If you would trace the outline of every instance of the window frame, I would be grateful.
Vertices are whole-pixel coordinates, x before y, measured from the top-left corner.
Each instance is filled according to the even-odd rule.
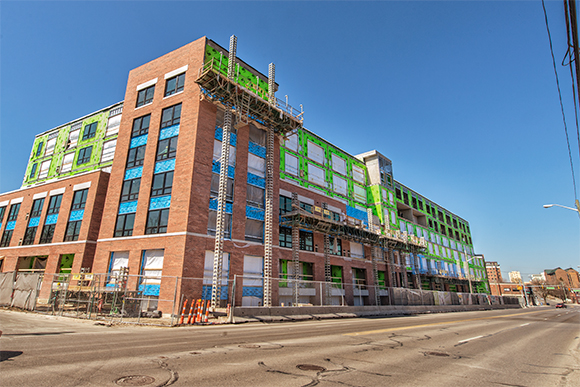
[[[173,184],[174,171],[168,171],[166,172],[158,173],[153,175],[152,179],[151,188],[151,193],[150,198],[157,197],[168,195],[171,195]],[[160,188],[155,188],[155,184],[157,179],[162,179],[162,184]],[[168,181],[170,181],[170,185],[167,186]]]
[[[156,161],[160,161],[170,159],[174,159],[176,156],[177,146],[178,140],[178,136],[174,136],[158,141],[156,159]],[[166,147],[167,151],[161,154],[160,151],[163,147],[166,142]],[[174,145],[173,151],[172,149],[171,145]]]
[[[11,205],[8,216],[7,221],[8,222],[17,220],[21,204],[22,203],[16,203]]]
[[[148,114],[134,119],[132,128],[131,133],[131,138],[137,137],[142,135],[147,134],[150,126],[150,122],[151,114]],[[145,118],[147,118],[146,122],[148,126],[144,127],[143,124],[145,122]],[[135,129],[137,123],[139,123],[139,127],[136,131],[136,127]]]
[[[125,180],[122,185],[120,199],[120,203],[133,201],[138,200],[141,178],[134,178],[136,179]],[[128,185],[128,193],[125,194],[125,186]],[[138,183],[135,193],[134,185]]]
[[[59,213],[62,201],[63,194],[59,194],[51,196],[50,195],[47,211],[47,215],[57,214]]]
[[[79,221],[69,221],[67,224],[63,241],[65,242],[72,241],[77,241],[80,235],[80,231],[82,224],[82,220],[77,220]],[[72,228],[72,233],[69,234],[69,230],[71,230]]]
[[[4,231],[0,240],[0,247],[9,247],[10,245],[11,239],[13,235],[13,231],[15,230],[4,230]]]
[[[113,236],[115,237],[132,236],[134,229],[134,225],[135,217],[136,213],[129,213],[127,214],[121,214],[117,215],[115,227]],[[129,219],[132,223],[131,228],[127,228]],[[120,223],[119,223],[122,219],[122,228],[119,228]]]
[[[34,199],[29,216],[31,218],[37,217],[41,216],[44,204],[45,198]]]
[[[155,83],[154,85],[144,88],[138,91],[136,101],[136,108],[150,104],[153,102],[155,90]]]
[[[73,198],[71,205],[71,211],[80,210],[85,208],[88,196],[88,188],[85,188],[85,189],[74,191]],[[77,199],[78,196],[78,201]]]
[[[180,103],[175,105],[165,108],[162,110],[161,119],[160,129],[161,129],[174,125],[179,124],[180,122],[182,108],[182,104]],[[167,120],[165,120],[166,112],[170,112],[171,118]],[[176,117],[175,114],[175,113],[178,107],[178,114]]]
[[[86,141],[87,140],[95,137],[96,135],[97,130],[98,126],[98,121],[90,123],[84,126],[83,131],[82,141]]]
[[[42,229],[40,238],[39,243],[40,244],[45,244],[52,243],[52,240],[54,236],[54,232],[56,227],[56,224],[51,224],[49,225],[45,224]]]
[[[308,251],[314,252],[314,241],[313,234],[314,233],[301,230],[299,232],[299,250]]]
[[[149,210],[148,212],[146,226],[145,231],[145,235],[156,234],[160,234],[167,233],[169,213],[170,208],[165,208],[163,209]],[[158,214],[157,221],[156,225],[149,224],[154,214]],[[163,220],[165,220],[165,224],[162,223]]]
[[[179,74],[170,78],[166,79],[164,97],[167,97],[181,92],[184,90],[185,78],[185,72],[180,74]],[[175,80],[174,86],[170,91],[169,87],[169,83]],[[181,81],[181,86],[180,84]]]
[[[80,149],[78,153],[76,164],[77,166],[86,164],[90,162],[91,161],[93,145],[91,145]],[[88,148],[89,152],[88,150],[88,156],[86,155],[87,151]],[[82,152],[82,156],[81,158],[81,154]]]
[[[22,245],[32,245],[33,246],[38,226],[33,226],[35,227],[28,227],[26,228],[24,236],[22,240]]]
[[[126,163],[126,167],[127,169],[137,167],[143,165],[145,156],[146,149],[146,145],[142,145],[137,147],[129,149],[129,150]],[[142,154],[142,158],[140,159],[136,158]]]

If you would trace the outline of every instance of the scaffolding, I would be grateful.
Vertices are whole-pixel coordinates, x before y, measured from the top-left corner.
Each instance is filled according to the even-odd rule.
[[[264,90],[260,83],[260,77],[257,76],[255,85],[240,74],[240,67],[236,60],[237,38],[234,34],[230,39],[228,58],[227,78],[222,73],[223,54],[219,59],[208,57],[199,72],[196,82],[201,87],[202,97],[215,104],[223,105],[225,109],[220,166],[219,191],[217,201],[217,212],[212,285],[211,307],[214,311],[219,306],[223,257],[224,226],[225,215],[230,134],[234,125],[234,118],[243,123],[253,123],[267,132],[264,234],[264,306],[271,306],[272,247],[273,241],[273,207],[274,155],[275,135],[286,136],[300,129],[303,123],[303,111],[301,106],[299,111],[288,104],[288,99],[283,101],[275,97],[275,64],[269,64],[268,91]],[[241,85],[251,85],[251,89]]]

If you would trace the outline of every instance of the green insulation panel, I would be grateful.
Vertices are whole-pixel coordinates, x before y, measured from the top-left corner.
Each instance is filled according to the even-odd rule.
[[[248,69],[237,63],[236,65],[234,79],[238,84],[251,91],[259,95],[263,100],[268,100],[269,91],[269,87],[267,82],[259,78]],[[206,46],[204,63],[207,65],[211,62],[212,69],[219,71],[220,74],[227,78],[228,72],[228,64],[229,62],[227,53],[225,54],[208,44]]]
[[[72,266],[74,259],[74,254],[62,254],[61,257],[59,267],[59,273],[71,273]]]
[[[23,181],[23,187],[29,186],[49,180],[58,179],[104,168],[112,165],[113,159],[102,161],[103,144],[117,139],[117,132],[106,136],[109,116],[113,111],[117,113],[122,110],[122,103],[109,107],[36,136],[34,141],[32,150]],[[70,143],[70,134],[79,128],[77,144]],[[47,144],[51,140],[54,144],[53,151],[47,155]],[[85,133],[91,129],[95,134],[83,140]],[[72,162],[64,166],[65,156],[69,159],[72,154]],[[43,165],[50,165],[42,174],[41,170]],[[85,155],[84,160],[79,164],[79,155]],[[85,156],[91,146],[90,157]]]

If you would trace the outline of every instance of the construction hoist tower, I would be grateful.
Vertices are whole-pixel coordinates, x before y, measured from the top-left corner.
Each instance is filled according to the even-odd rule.
[[[196,80],[201,89],[201,97],[225,108],[220,165],[219,189],[217,200],[217,212],[211,299],[211,307],[214,311],[219,305],[221,297],[226,198],[228,171],[230,136],[234,126],[234,116],[242,123],[253,123],[256,127],[266,131],[265,209],[264,228],[264,306],[272,306],[272,255],[273,233],[274,177],[275,166],[274,154],[275,136],[285,137],[290,133],[294,133],[303,125],[303,110],[299,111],[275,97],[276,86],[275,81],[275,65],[270,63],[267,86],[269,90],[264,90],[264,81],[260,79],[264,75],[249,71],[256,76],[254,84],[248,82],[248,78],[241,75],[240,66],[236,59],[237,40],[236,36],[231,36],[228,57],[227,76],[222,69],[223,49],[210,40],[206,43],[220,48],[220,58],[207,56]]]
[[[214,312],[219,305],[219,301],[221,297],[222,269],[223,265],[223,246],[225,227],[225,212],[228,174],[229,158],[230,136],[232,128],[232,105],[230,101],[226,101],[223,128],[222,142],[220,163],[219,186],[217,202],[216,232],[215,239],[211,303],[211,307]],[[237,37],[233,34],[230,39],[227,77],[232,81],[234,78],[234,74],[237,44]]]

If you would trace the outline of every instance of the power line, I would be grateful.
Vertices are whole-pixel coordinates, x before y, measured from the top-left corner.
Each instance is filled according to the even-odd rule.
[[[578,199],[577,193],[573,163],[572,155],[570,145],[566,120],[564,110],[561,92],[555,59],[554,55],[551,35],[549,27],[548,20],[547,12],[545,6],[544,0],[542,0],[542,5],[544,13],[546,26],[549,39],[550,48],[554,71],[556,79],[557,87],[561,109],[565,132],[568,149],[569,156],[572,175],[574,194],[575,199]]]
[[[570,58],[569,64],[571,79],[572,77],[572,87],[574,102],[574,107],[576,122],[577,138],[579,149],[579,155],[580,153],[580,129],[578,119],[578,111],[576,95],[576,91],[578,90],[578,95],[580,98],[580,63],[578,47],[579,47],[577,26],[576,9],[575,0],[564,0],[568,48],[567,52]],[[570,51],[571,48],[573,52],[573,60]],[[574,62],[574,66],[575,72],[573,71],[572,62]]]

